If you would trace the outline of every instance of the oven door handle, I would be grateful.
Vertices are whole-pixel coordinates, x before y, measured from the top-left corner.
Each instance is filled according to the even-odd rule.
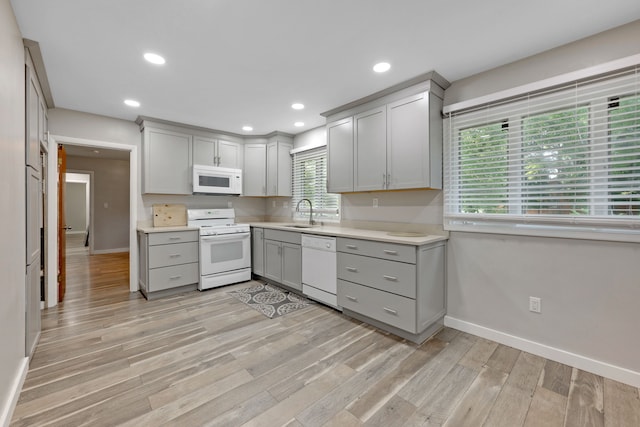
[[[214,241],[218,241],[239,240],[243,240],[249,237],[251,233],[235,233],[233,234],[215,235],[205,236],[201,236],[201,241],[205,241],[209,242]]]

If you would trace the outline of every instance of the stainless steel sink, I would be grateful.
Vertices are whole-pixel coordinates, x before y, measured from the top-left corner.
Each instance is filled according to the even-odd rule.
[[[312,225],[296,224],[287,224],[283,226],[286,227],[295,228],[306,229],[314,227]]]

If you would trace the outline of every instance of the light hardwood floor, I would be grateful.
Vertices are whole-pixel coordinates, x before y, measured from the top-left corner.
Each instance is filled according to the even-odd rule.
[[[640,426],[640,397],[638,389],[452,329],[446,329],[420,347],[348,318],[320,304],[271,320],[226,294],[229,290],[245,287],[247,283],[151,301],[128,292],[127,254],[69,256],[67,300],[56,308],[43,311],[43,330],[11,426],[115,426],[188,426],[211,425],[240,426],[473,426],[617,426]]]

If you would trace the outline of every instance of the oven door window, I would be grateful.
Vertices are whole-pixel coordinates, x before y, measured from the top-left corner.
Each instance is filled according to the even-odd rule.
[[[202,275],[206,275],[220,273],[250,267],[250,237],[249,233],[217,236],[201,236],[200,267]]]

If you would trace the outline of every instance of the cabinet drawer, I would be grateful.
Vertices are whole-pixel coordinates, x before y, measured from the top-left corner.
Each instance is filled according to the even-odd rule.
[[[371,318],[412,333],[416,333],[416,304],[415,300],[385,292],[375,289],[338,279],[337,290],[338,305]]]
[[[198,231],[195,230],[193,231],[162,232],[153,233],[149,233],[148,242],[149,246],[157,245],[161,245],[174,243],[193,242],[198,242]]]
[[[267,239],[301,245],[301,232],[291,232],[279,230],[268,229],[264,229],[264,239]]]
[[[411,245],[404,245],[392,243],[381,242],[346,238],[337,238],[337,251],[356,254],[409,263],[416,264],[416,247]]]
[[[199,272],[198,263],[191,263],[189,264],[185,264],[167,267],[153,269],[149,271],[149,282],[148,291],[152,292],[197,283],[199,280]]]
[[[410,298],[416,298],[416,265],[345,253],[338,253],[337,262],[337,278],[364,285]]]
[[[189,242],[187,243],[182,243],[163,245],[153,246],[149,247],[149,268],[151,269],[189,263],[198,262],[198,242]]]

